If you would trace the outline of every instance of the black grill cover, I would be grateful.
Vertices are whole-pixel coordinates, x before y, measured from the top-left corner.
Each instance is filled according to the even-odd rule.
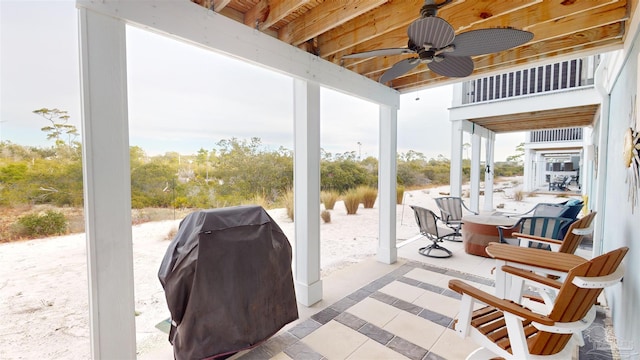
[[[164,289],[172,321],[169,340],[173,346],[175,359],[197,359],[221,357],[252,347],[267,339],[288,323],[297,319],[298,315],[291,265],[292,253],[290,243],[280,228],[261,206],[239,206],[234,207],[200,211],[189,214],[180,224],[178,233],[169,246],[161,264],[158,276]]]

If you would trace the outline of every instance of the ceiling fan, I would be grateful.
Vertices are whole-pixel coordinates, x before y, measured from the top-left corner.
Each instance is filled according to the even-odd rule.
[[[379,82],[386,83],[406,73],[422,63],[426,63],[430,70],[440,75],[448,77],[466,77],[473,72],[474,66],[471,56],[486,54],[503,51],[523,44],[531,40],[534,36],[531,32],[509,28],[491,28],[467,31],[456,36],[453,27],[446,21],[436,16],[437,10],[453,0],[447,0],[437,5],[434,0],[426,0],[420,11],[421,17],[410,24],[407,30],[408,38],[408,48],[393,48],[374,50],[346,55],[342,58],[367,58],[377,56],[382,56],[406,54],[417,54],[417,57],[404,59],[396,63],[380,77]]]

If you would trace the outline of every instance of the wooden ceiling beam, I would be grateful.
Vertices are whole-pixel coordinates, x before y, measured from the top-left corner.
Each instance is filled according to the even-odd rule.
[[[326,1],[306,12],[296,19],[278,30],[278,38],[282,41],[297,46],[335,27],[345,23],[387,2],[387,0],[353,0],[345,2],[339,1]]]
[[[351,52],[359,52],[353,48],[357,45],[377,37],[381,37],[393,31],[397,30],[406,37],[406,30],[409,24],[419,17],[419,10],[425,0],[393,0],[359,17],[334,28],[318,36],[318,45],[321,55],[325,59],[334,54],[340,51],[347,50]]]
[[[225,8],[231,1],[232,0],[215,0],[214,3],[214,10],[215,12],[219,12]]]
[[[462,30],[474,25],[480,28],[485,28],[489,26],[483,25],[490,19],[502,18],[514,12],[520,12],[524,9],[529,9],[538,7],[542,2],[542,0],[518,0],[500,1],[485,0],[481,1],[466,1],[455,5],[449,8],[447,12],[443,11],[438,15],[450,23],[453,27],[456,33],[460,33]]]
[[[462,27],[461,30],[467,31],[485,28],[510,27],[518,29],[528,30],[528,27],[534,24],[544,23],[554,21],[569,16],[574,16],[582,12],[587,11],[616,2],[625,2],[622,0],[593,0],[568,2],[564,0],[547,0],[534,6],[524,7],[502,16],[494,16],[481,23],[477,23]]]
[[[312,0],[259,0],[245,15],[244,24],[255,28],[258,24],[258,29],[263,30],[268,29],[302,7],[310,3]]]
[[[575,29],[587,30],[600,27],[614,23],[627,20],[628,16],[625,2],[617,2],[612,4],[588,11],[582,12],[574,16],[565,17],[556,21],[537,24],[528,27],[527,30],[534,33],[534,38],[532,42],[539,41],[561,36],[572,33],[575,33]]]

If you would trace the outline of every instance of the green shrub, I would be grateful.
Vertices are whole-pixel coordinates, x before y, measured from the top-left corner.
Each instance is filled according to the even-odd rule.
[[[343,197],[344,204],[347,212],[347,215],[351,215],[356,214],[358,208],[361,201],[360,200],[360,196],[357,190],[353,189],[347,192]]]
[[[42,214],[30,214],[20,217],[17,221],[20,235],[31,237],[47,236],[52,235],[57,235],[66,233],[67,227],[67,221],[63,213],[57,211],[49,210]]]
[[[356,189],[362,202],[364,206],[364,208],[373,208],[378,194],[377,189],[367,186],[361,186]]]
[[[321,213],[321,217],[325,224],[326,223],[330,223],[331,221],[331,213],[329,211],[325,210],[324,209]]]
[[[323,204],[326,210],[333,210],[336,202],[337,201],[339,197],[339,193],[338,192],[333,190],[328,190],[330,191],[321,191],[321,201]]]
[[[396,203],[398,204],[402,204],[403,202],[405,188],[401,185],[397,187],[396,192]]]

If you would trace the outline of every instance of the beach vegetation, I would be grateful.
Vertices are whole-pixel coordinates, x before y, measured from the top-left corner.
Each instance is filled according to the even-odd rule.
[[[322,219],[324,223],[330,223],[331,221],[331,212],[327,210],[322,210],[320,216],[321,214],[321,219]]]
[[[343,195],[343,200],[347,214],[348,215],[352,215],[356,214],[359,206],[361,202],[360,194],[356,189],[352,189],[348,191]]]
[[[194,154],[185,155],[171,150],[163,154],[150,156],[139,146],[130,146],[130,160],[132,223],[161,220],[148,209],[159,209],[158,213],[173,218],[195,210],[249,204],[256,204],[266,208],[286,208],[291,201],[290,210],[293,215],[293,197],[290,193],[293,186],[293,151],[283,147],[275,148],[264,146],[258,137],[247,139],[224,139],[212,144],[210,149],[201,148]],[[36,208],[49,207],[62,210],[69,222],[67,231],[76,232],[85,231],[82,213],[83,200],[82,145],[78,140],[78,130],[68,123],[68,114],[63,110],[42,108],[33,112],[46,120],[47,124],[41,129],[53,144],[49,147],[35,147],[18,145],[6,140],[0,142],[0,214],[12,214],[0,217],[0,239],[29,238],[28,232],[12,233],[9,228],[18,229],[17,218]],[[367,189],[367,193],[361,193],[358,200],[367,208],[372,207],[377,196],[378,160],[371,156],[362,159],[355,151],[332,154],[321,149],[320,174],[321,200],[325,210],[332,210],[341,195],[360,189]],[[405,189],[416,189],[449,183],[451,161],[442,155],[430,159],[418,151],[411,150],[397,155],[397,203],[402,203]],[[522,173],[522,166],[515,162],[495,163],[493,171],[495,176],[514,176]],[[463,180],[469,180],[470,159],[463,159]]]
[[[396,204],[403,204],[404,197],[405,187],[401,185],[400,185],[396,187]]]
[[[48,210],[42,214],[38,213],[27,214],[18,218],[12,229],[15,236],[24,237],[35,237],[57,235],[65,234],[67,231],[67,221],[63,213],[53,210]]]
[[[335,206],[335,202],[336,203],[340,196],[339,192],[338,192],[334,190],[323,190],[320,195],[322,204],[323,204],[325,209],[328,210],[333,210]]]
[[[364,208],[368,208],[369,209],[374,207],[375,202],[377,198],[378,193],[377,189],[369,186],[360,186],[355,190],[358,192],[359,196]]]
[[[294,193],[292,189],[287,189],[287,191],[285,192],[283,197],[286,211],[287,215],[288,218],[293,221],[294,219]]]

